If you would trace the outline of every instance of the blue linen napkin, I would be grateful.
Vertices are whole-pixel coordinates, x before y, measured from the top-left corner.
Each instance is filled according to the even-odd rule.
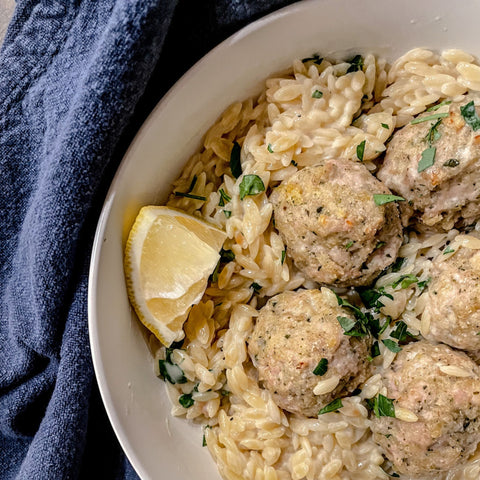
[[[19,0],[0,53],[0,475],[4,479],[137,478],[117,443],[103,408],[95,381],[90,354],[87,325],[87,293],[89,257],[96,224],[107,189],[120,160],[138,128],[163,94],[193,63],[220,41],[247,23],[291,1],[285,0],[223,0],[200,2],[179,0]]]

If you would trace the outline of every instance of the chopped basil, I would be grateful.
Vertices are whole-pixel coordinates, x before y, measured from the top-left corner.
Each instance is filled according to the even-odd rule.
[[[387,339],[382,340],[382,342],[389,350],[395,353],[397,353],[401,351],[402,349],[398,344],[398,343],[393,340]]]
[[[273,153],[274,153],[274,151],[271,143],[270,142],[267,146],[267,148],[268,152]]]
[[[373,411],[376,417],[386,416],[395,418],[395,410],[393,402],[393,399],[390,399],[385,396],[379,393],[378,396],[368,402],[369,406]]]
[[[399,272],[401,269],[406,260],[406,258],[402,257],[398,257],[394,263],[393,263],[391,268],[392,272]]]
[[[444,249],[443,254],[444,255],[455,252],[456,251],[449,246],[448,246]]]
[[[477,131],[480,127],[480,119],[476,111],[475,106],[473,101],[471,101],[460,108],[460,112],[464,119],[467,124],[471,127],[473,131]]]
[[[443,164],[443,166],[450,167],[454,167],[458,166],[460,162],[457,159],[451,158]]]
[[[193,194],[189,193],[175,191],[174,194],[174,195],[178,197],[182,197],[199,200],[206,201],[206,197]]]
[[[252,174],[248,174],[243,177],[240,186],[240,199],[243,200],[247,196],[253,196],[265,191],[265,186],[262,180],[258,175]]]
[[[390,334],[391,338],[396,338],[399,342],[401,341],[405,341],[408,335],[409,335],[408,328],[406,323],[402,321],[400,321],[396,323],[395,328]]]
[[[172,384],[182,384],[187,382],[187,378],[185,376],[183,371],[177,364],[172,361],[171,356],[173,352],[174,348],[166,348],[166,356],[165,360],[159,360],[159,368],[160,374],[164,380],[168,381]]]
[[[406,201],[403,197],[390,194],[374,194],[373,197],[374,201],[377,206],[381,206],[388,203],[396,201]]]
[[[412,284],[418,282],[418,278],[415,275],[411,274],[407,274],[399,277],[396,281],[391,284],[392,288],[397,288],[399,284],[401,287],[401,289],[405,289],[409,287]]]
[[[350,241],[345,245],[345,249],[348,250],[353,246],[354,242],[355,241],[350,240],[352,241]]]
[[[231,201],[231,197],[222,189],[219,190],[220,198],[219,203],[218,205],[223,207],[227,203]]]
[[[318,376],[322,376],[327,372],[328,368],[328,359],[324,358],[322,358],[317,365],[313,371],[313,374]]]
[[[356,55],[346,63],[350,63],[350,65],[346,73],[349,73],[358,71],[362,70],[363,66],[363,57],[360,55]]]
[[[324,407],[318,412],[318,415],[321,415],[327,413],[333,412],[343,407],[343,404],[341,398],[339,398],[334,400]]]
[[[435,161],[436,149],[435,147],[429,147],[422,152],[422,157],[418,164],[417,170],[419,173],[425,170],[433,165]]]
[[[230,156],[230,167],[232,174],[234,178],[238,178],[242,174],[241,157],[241,148],[238,142],[234,141]]]
[[[371,361],[374,358],[380,355],[380,350],[378,341],[374,341],[371,348],[371,353],[369,357],[367,357],[367,360]]]
[[[227,210],[223,210],[224,214],[227,219],[231,217],[232,213],[232,212]]]
[[[363,161],[365,148],[366,142],[366,140],[363,140],[356,148],[356,152],[357,158],[361,161]]]
[[[381,123],[381,126],[385,129],[389,129],[389,125],[384,123]]]
[[[283,265],[285,261],[286,257],[286,249],[284,249],[281,254],[281,264]]]
[[[185,408],[190,408],[194,403],[191,392],[190,394],[184,394],[180,396],[178,400],[181,406],[182,406]]]
[[[312,94],[312,98],[319,99],[323,97],[323,93],[321,91],[317,90],[315,90]]]
[[[452,103],[452,101],[446,100],[438,104],[431,107],[426,110],[428,112],[435,111],[442,107],[443,106],[448,105]]]
[[[422,117],[417,118],[411,121],[410,124],[413,125],[421,123],[428,121],[430,121],[448,117],[450,113],[438,113],[430,115],[429,115]]]
[[[316,64],[319,65],[322,63],[323,59],[322,57],[321,57],[316,53],[312,55],[312,57],[303,58],[302,61],[304,63],[311,61]]]
[[[358,289],[359,295],[366,308],[373,309],[377,312],[385,305],[380,301],[380,298],[385,297],[393,300],[393,296],[390,294],[385,292],[384,288],[380,287],[378,290],[372,289]]]
[[[440,119],[436,120],[438,121],[432,124],[425,138],[425,139],[429,145],[431,147],[433,143],[440,139],[441,135],[439,131],[438,132],[438,128],[442,121],[441,117]]]
[[[344,331],[345,332],[349,332],[356,326],[357,322],[357,321],[352,319],[348,317],[341,316],[337,316],[337,319],[341,326]]]

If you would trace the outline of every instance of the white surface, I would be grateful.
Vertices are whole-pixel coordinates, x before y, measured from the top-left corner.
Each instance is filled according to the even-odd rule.
[[[416,46],[441,49],[457,47],[478,55],[480,51],[477,31],[480,3],[474,0],[464,0],[460,8],[448,0],[309,0],[283,9],[249,26],[220,45],[190,70],[165,97],[153,112],[129,149],[111,187],[99,224],[92,258],[89,297],[89,324],[94,365],[104,403],[115,431],[132,464],[143,479],[167,478],[173,480],[194,478],[198,480],[220,478],[206,448],[201,447],[202,431],[185,420],[170,418],[170,407],[162,382],[155,377],[142,332],[130,309],[124,283],[122,260],[125,237],[141,205],[164,202],[172,181],[180,172],[183,165],[199,144],[207,128],[232,101],[246,97],[259,89],[262,80],[272,72],[288,66],[294,57],[302,58],[316,52],[324,55],[333,52],[357,53],[367,50],[393,58]]]

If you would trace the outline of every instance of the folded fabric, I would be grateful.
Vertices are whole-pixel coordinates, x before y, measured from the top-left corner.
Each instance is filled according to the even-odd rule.
[[[246,23],[290,1],[221,0],[208,2],[191,2],[179,0],[19,0],[0,54],[0,456],[0,477],[7,479],[136,478],[114,437],[96,387],[90,354],[87,324],[87,292],[89,256],[96,224],[106,191],[121,157],[145,117],[173,82],[210,48]]]

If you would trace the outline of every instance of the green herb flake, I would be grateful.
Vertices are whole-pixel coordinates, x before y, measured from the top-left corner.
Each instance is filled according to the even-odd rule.
[[[421,159],[418,164],[417,170],[419,173],[423,171],[432,166],[435,162],[436,148],[434,147],[429,147],[422,152],[422,156]]]
[[[220,198],[218,206],[222,206],[221,207],[225,206],[225,204],[230,202],[231,201],[231,197],[222,189],[221,189],[217,192],[220,194]]]
[[[193,177],[188,191],[191,192],[194,188],[198,179],[197,175],[194,175]]]
[[[366,140],[363,140],[356,148],[356,152],[357,158],[361,161],[363,161],[364,155],[365,150]]]
[[[388,129],[390,128],[388,124],[384,123],[381,123],[381,125],[384,129]]]
[[[227,210],[223,210],[223,212],[225,216],[227,219],[231,217],[232,213],[231,211]]]
[[[220,252],[220,261],[224,263],[227,263],[233,261],[235,258],[235,253],[230,249],[224,249],[223,246]]]
[[[407,275],[402,275],[394,282],[391,285],[393,289],[397,288],[400,284],[401,289],[405,289],[407,288],[414,283],[418,282],[418,278],[413,274],[405,274]]]
[[[302,59],[302,63],[306,63],[311,61],[316,64],[319,65],[322,63],[323,59],[322,57],[321,57],[316,53],[311,56],[312,57],[307,57]]]
[[[313,371],[313,374],[319,376],[324,376],[328,369],[328,359],[324,358],[322,358],[317,365]]]
[[[262,286],[255,282],[254,282],[250,285],[250,289],[251,287],[257,294],[262,288]]]
[[[385,204],[397,201],[406,201],[403,197],[390,194],[373,194],[373,199],[375,203],[377,206],[381,206]]]
[[[174,194],[175,196],[179,197],[183,197],[197,200],[206,201],[206,197],[193,194],[189,193],[175,191]]]
[[[429,115],[422,117],[417,118],[411,121],[410,124],[413,125],[429,121],[445,118],[449,116],[449,113],[437,113],[435,114]]]
[[[360,289],[358,290],[360,297],[366,308],[371,309],[378,313],[379,311],[385,305],[379,300],[383,297],[393,300],[393,296],[385,291],[383,287],[378,288],[380,289]]]
[[[346,73],[349,73],[358,71],[362,70],[363,66],[363,58],[361,55],[357,55],[348,61],[346,62],[350,64],[350,65]]]
[[[178,400],[181,406],[185,408],[190,408],[194,403],[191,392],[190,394],[182,394],[179,398]]]
[[[267,146],[267,149],[269,153],[274,153],[274,151],[271,143],[270,142]]]
[[[480,127],[480,119],[476,111],[475,106],[473,101],[471,101],[460,108],[460,112],[464,119],[467,124],[471,127],[473,131],[477,131]]]
[[[400,321],[396,323],[395,328],[390,334],[391,337],[396,339],[400,342],[401,341],[405,341],[408,335],[409,335],[408,330],[407,324],[402,321]]]
[[[444,249],[443,254],[444,255],[455,252],[456,251],[449,246],[448,246]]]
[[[426,111],[429,112],[435,111],[439,109],[443,106],[448,105],[452,103],[453,102],[449,100],[445,100],[438,104],[428,108]]]
[[[253,196],[265,191],[265,186],[262,180],[258,175],[252,174],[248,174],[243,177],[239,187],[240,193],[240,199],[243,200],[247,196]]]
[[[442,121],[442,119],[438,119],[437,122],[433,123],[432,124],[425,138],[425,139],[430,147],[431,147],[433,143],[437,141],[441,138],[441,134],[438,130],[438,128]]]
[[[202,441],[202,447],[206,447],[207,445],[205,433],[205,430],[208,428],[213,428],[209,425],[205,425],[204,428],[203,436]]]
[[[323,97],[323,92],[319,91],[320,90],[315,90],[312,94],[312,98],[319,99]]]
[[[241,148],[237,141],[234,141],[230,156],[230,167],[232,174],[234,178],[238,178],[242,174],[241,157]]]
[[[407,259],[403,257],[398,257],[394,263],[393,263],[391,268],[392,272],[396,272],[395,273],[400,271]]]
[[[345,250],[349,250],[353,245],[354,244],[354,240],[353,242],[352,240],[348,242],[345,246]]]
[[[431,277],[430,277],[425,280],[418,282],[417,285],[421,292],[422,291],[428,286],[428,285],[431,281]]]
[[[172,361],[171,356],[173,352],[174,348],[166,348],[166,356],[165,360],[159,360],[159,371],[162,378],[166,381],[168,381],[172,384],[183,384],[187,382],[187,378],[185,376],[183,371],[177,364]]]
[[[318,415],[321,415],[327,413],[333,412],[343,407],[343,404],[341,398],[339,398],[334,400],[321,409],[318,413]]]
[[[448,160],[443,164],[443,166],[452,168],[457,166],[461,163],[456,159],[452,158]]]
[[[402,349],[398,344],[398,343],[393,340],[387,339],[382,340],[382,342],[385,346],[387,348],[391,351],[395,353],[397,353],[401,351]]]
[[[368,361],[372,361],[375,357],[377,357],[381,354],[378,341],[376,341],[372,344],[370,356],[368,357],[367,358]]]
[[[395,418],[395,410],[393,402],[393,399],[390,399],[385,396],[379,393],[378,396],[368,402],[369,407],[373,410],[374,413],[377,418],[384,416]]]
[[[285,261],[286,257],[286,249],[284,249],[281,254],[281,264],[283,265]]]

